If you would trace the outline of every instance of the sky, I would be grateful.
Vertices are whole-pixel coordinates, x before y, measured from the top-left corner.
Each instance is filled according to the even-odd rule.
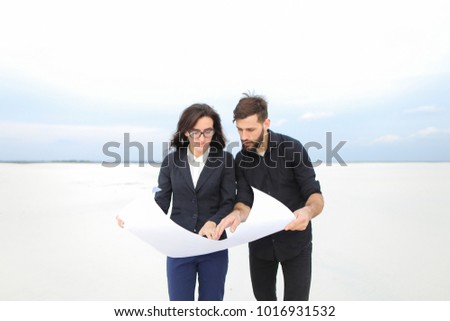
[[[235,0],[221,1],[177,0],[155,1],[0,1],[0,161],[37,161],[82,160],[112,162],[114,152],[124,162],[126,149],[131,151],[131,160],[138,160],[139,147],[146,160],[160,161],[182,110],[195,102],[208,103],[220,113],[231,152],[239,151],[239,140],[232,118],[232,111],[244,92],[262,95],[268,99],[271,129],[299,139],[307,148],[315,165],[361,161],[450,161],[450,2],[444,0],[406,1],[304,1],[257,1]]]

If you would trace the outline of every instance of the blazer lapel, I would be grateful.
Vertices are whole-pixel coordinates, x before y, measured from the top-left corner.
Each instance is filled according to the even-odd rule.
[[[209,154],[206,162],[200,175],[195,189],[198,190],[207,182],[209,178],[214,171],[216,169],[219,167],[218,162],[222,161],[224,161],[218,158],[218,153],[211,150]]]

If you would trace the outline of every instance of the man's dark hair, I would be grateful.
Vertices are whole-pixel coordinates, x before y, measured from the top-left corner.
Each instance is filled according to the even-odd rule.
[[[267,101],[263,96],[244,93],[244,97],[240,99],[238,103],[233,112],[234,115],[233,120],[234,123],[237,119],[243,119],[256,114],[260,123],[264,122],[268,117],[268,112]]]

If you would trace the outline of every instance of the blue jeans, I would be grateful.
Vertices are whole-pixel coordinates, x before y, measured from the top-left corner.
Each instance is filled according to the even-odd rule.
[[[191,301],[195,300],[195,288],[198,275],[198,301],[223,301],[224,293],[225,280],[228,268],[228,250],[223,250],[218,252],[202,255],[183,258],[167,258],[167,274],[169,295],[170,301]]]

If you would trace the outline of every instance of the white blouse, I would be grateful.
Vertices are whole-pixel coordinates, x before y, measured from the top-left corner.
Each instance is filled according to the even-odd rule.
[[[203,169],[208,156],[210,151],[210,150],[209,146],[208,148],[201,156],[197,157],[195,157],[192,153],[188,147],[187,152],[187,154],[191,175],[193,182],[194,188],[196,187],[199,177]]]

